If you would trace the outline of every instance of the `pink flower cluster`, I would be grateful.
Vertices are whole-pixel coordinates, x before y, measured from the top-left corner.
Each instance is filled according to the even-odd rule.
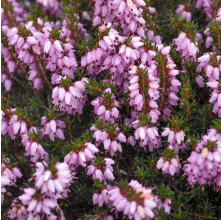
[[[8,48],[4,47],[3,43],[1,43],[1,56],[4,60],[5,64],[6,67],[2,68],[1,77],[1,82],[4,86],[7,92],[9,92],[13,83],[11,79],[13,75],[13,74],[17,69],[16,63],[12,57],[11,53],[9,52]]]
[[[196,60],[197,54],[199,51],[198,46],[197,48],[198,43],[196,41],[195,43],[191,41],[192,40],[187,37],[186,33],[182,32],[178,35],[180,36],[176,39],[174,39],[174,42],[176,46],[177,46],[176,51],[180,52],[180,53],[183,58],[184,59],[189,61],[190,60]]]
[[[16,186],[16,179],[22,177],[22,175],[19,168],[15,167],[11,169],[10,166],[10,161],[7,157],[5,160],[5,163],[1,163],[1,205],[4,201],[4,194],[5,194],[7,190],[6,189],[7,186],[12,186],[12,185]]]
[[[37,137],[38,131],[38,129],[34,127],[32,127],[28,130],[30,131],[26,134],[22,135],[22,140],[21,142],[24,147],[25,145],[25,155],[26,157],[31,156],[30,161],[34,163],[36,163],[38,159],[44,159],[46,162],[48,159],[49,154],[45,151],[38,139]]]
[[[49,37],[45,39],[45,35],[41,35],[43,36],[38,39],[44,42],[44,45],[43,50],[45,54],[48,54],[48,58],[45,59],[46,64],[47,62],[46,69],[51,71],[53,74],[51,78],[52,84],[56,84],[56,80],[59,76],[60,75],[64,75],[62,76],[68,75],[71,79],[75,79],[73,74],[76,70],[77,68],[77,64],[76,59],[74,53],[73,47],[70,43],[66,43],[62,44],[59,40],[52,41]],[[47,35],[49,35],[49,32],[47,32]]]
[[[101,97],[98,97],[90,103],[94,106],[94,111],[96,115],[98,115],[100,119],[104,119],[104,121],[108,121],[111,120],[113,121],[119,118],[119,112],[117,108],[115,107],[119,107],[119,103],[116,100],[114,94],[112,94],[111,89],[112,88],[109,88],[105,89]]]
[[[192,15],[190,11],[187,11],[185,5],[179,4],[178,7],[175,12],[176,14],[180,14],[183,19],[186,19],[186,21],[191,21]]]
[[[184,165],[183,169],[185,173],[188,177],[188,182],[191,186],[197,183],[204,187],[205,184],[213,185],[214,187],[217,191],[220,189],[221,185],[221,134],[216,131],[218,130],[214,129],[210,129],[208,133],[208,135],[204,135],[202,139],[197,145],[197,146],[196,150],[192,152],[190,156],[187,160],[188,163]]]
[[[25,36],[20,33],[17,27],[14,27],[10,28],[7,26],[3,26],[3,30],[6,35],[7,35],[9,43],[9,45],[15,46],[15,52],[17,55],[19,60],[25,64],[29,66],[29,80],[33,81],[34,87],[34,88],[38,90],[43,87],[42,86],[42,81],[40,77],[42,74],[40,70],[37,70],[37,64],[33,62],[36,62],[36,58],[34,55],[35,53],[39,54],[39,43],[32,34],[32,36]],[[30,21],[30,22],[26,24],[24,28],[29,32],[31,33],[35,31],[35,29],[33,26],[33,22]]]
[[[158,196],[155,196],[154,198],[154,202],[155,201],[157,205],[157,209],[160,210],[160,209],[164,209],[164,212],[168,214],[168,215],[170,214],[171,206],[171,199],[168,198],[167,197],[163,203],[162,201],[159,197],[158,199]]]
[[[162,146],[161,143],[160,137],[158,133],[158,129],[155,127],[149,127],[148,125],[144,126],[140,126],[138,123],[141,121],[137,120],[133,122],[133,127],[136,129],[134,135],[136,140],[139,140],[140,138],[140,147],[144,148],[146,151],[146,147],[149,146],[149,151],[152,152],[155,148],[159,148]]]
[[[25,208],[22,203],[22,202],[17,199],[14,199],[11,205],[13,208],[8,211],[8,216],[10,219],[25,220],[26,220],[26,215],[27,213]]]
[[[119,143],[121,142],[125,143],[126,141],[126,137],[122,132],[121,133],[119,128],[116,124],[112,124],[110,120],[109,124],[107,124],[101,127],[101,128],[94,126],[91,127],[90,130],[94,131],[93,138],[97,139],[96,140],[96,146],[98,146],[102,143],[103,143],[105,151],[108,152],[113,156],[117,151],[122,152],[122,145]],[[104,130],[105,128],[105,127],[109,130]],[[103,123],[103,121],[100,122]]]
[[[5,112],[1,111],[1,131],[2,135],[6,135],[8,133],[13,140],[15,139],[17,134],[19,134],[18,133],[20,129],[20,135],[27,134],[27,123],[22,120],[21,120],[17,117],[19,116],[13,113],[17,110],[12,108],[9,110],[8,108],[7,112]]]
[[[26,219],[31,220],[39,220],[44,219],[51,220],[55,220],[59,218],[62,220],[66,220],[65,219],[64,215],[57,202],[56,198],[51,198],[42,194],[41,194],[40,190],[38,190],[34,188],[27,188],[25,189],[24,190],[24,194],[18,197],[18,198],[21,202],[23,206],[26,210]],[[12,211],[15,207],[18,209],[15,205]],[[13,215],[11,215],[12,219]]]
[[[95,147],[95,145],[90,142],[87,142],[82,145],[77,143],[73,143],[69,144],[74,148],[64,157],[64,162],[65,162],[72,166],[77,168],[79,166],[86,167],[86,162],[90,162],[94,157],[94,154],[100,151]]]
[[[108,186],[104,188],[103,188],[100,193],[94,193],[93,198],[93,204],[95,205],[99,205],[97,206],[101,207],[105,204],[108,204],[109,200],[108,188],[111,188]]]
[[[44,23],[42,20],[38,19],[39,30],[33,26],[33,21],[29,21],[29,22],[25,24],[25,29],[28,33],[28,36],[20,33],[16,27],[10,28],[7,25],[3,26],[3,31],[7,36],[9,41],[9,45],[15,45],[15,51],[18,55],[18,59],[29,67],[29,80],[33,81],[34,88],[38,90],[42,88],[42,75],[44,79],[46,79],[44,71],[46,69],[52,72],[52,79],[51,77],[52,84],[54,84],[59,75],[68,75],[72,80],[74,77],[73,73],[76,71],[77,64],[76,59],[74,53],[73,46],[69,43],[63,43],[57,39],[54,40],[50,32],[54,28],[56,24],[47,22]],[[44,67],[38,62],[42,62],[46,65]],[[14,63],[10,62],[10,68],[13,68],[12,64]],[[38,68],[40,65],[40,69]]]
[[[35,181],[35,186],[37,190],[41,190],[41,194],[45,194],[49,197],[58,199],[61,198],[66,198],[68,194],[68,189],[72,182],[72,176],[71,172],[67,163],[61,163],[57,162],[54,167],[51,168],[51,165],[46,163],[45,161],[41,162],[36,163],[36,171],[33,176],[33,177]]]
[[[55,25],[56,24],[50,23],[48,22],[44,23],[41,21],[39,21],[39,26],[41,26],[41,31],[36,30],[32,28],[32,35],[33,33],[32,41],[36,43],[36,47],[34,48],[34,52],[38,55],[44,55],[43,59],[46,65],[45,68],[50,71],[52,72],[52,77],[51,79],[53,85],[58,77],[58,75],[69,75],[69,76],[72,80],[74,77],[73,73],[76,71],[77,64],[76,59],[74,53],[73,46],[69,43],[63,43],[59,40],[58,39],[54,39],[51,36],[50,32]],[[62,36],[62,34],[59,35]],[[32,70],[35,71],[37,70]]]
[[[117,212],[121,212],[130,219],[134,218],[135,220],[144,219],[151,219],[155,216],[153,210],[157,205],[153,198],[152,191],[150,188],[146,188],[144,187],[135,180],[131,180],[129,184],[128,185],[124,185],[124,187],[114,187],[110,190],[109,191],[109,199],[112,203],[112,208],[114,208]]]
[[[96,75],[100,72],[104,70],[109,70],[111,75],[111,81],[116,85],[121,86],[124,79],[127,79],[128,73],[124,71],[140,57],[138,48],[139,49],[143,44],[140,37],[134,37],[128,38],[120,36],[116,30],[111,27],[112,23],[108,23],[108,24],[100,26],[100,34],[99,47],[93,50],[88,52],[87,55],[81,58],[81,64],[83,67],[87,65],[89,74],[92,76]],[[117,51],[117,46],[120,46],[118,54]]]
[[[175,173],[179,173],[179,171],[181,167],[181,165],[179,161],[179,157],[176,154],[176,157],[172,158],[169,160],[165,159],[167,158],[162,157],[158,160],[157,165],[157,169],[162,169],[163,174],[168,174],[172,176],[176,175],[175,174]]]
[[[140,35],[138,36],[144,37],[144,31],[143,26],[145,23],[145,21],[142,16],[143,9],[141,7],[146,5],[144,1],[142,0],[137,0],[133,1],[131,0],[127,0],[126,2],[123,0],[118,0],[110,1],[109,5],[104,3],[106,2],[102,0],[100,1],[96,1],[95,3],[95,7],[93,23],[94,26],[101,25],[99,24],[104,23],[113,22],[114,26],[116,26],[121,27],[124,33],[127,37],[130,33]]]
[[[152,48],[147,48],[143,47],[139,50],[141,50],[141,57],[140,55],[141,63],[145,66],[150,66],[146,64],[150,64],[153,62],[150,62],[154,60],[153,59],[156,55],[155,47],[153,46],[155,46],[154,43],[151,42],[151,44]],[[148,75],[150,75],[149,73]],[[133,71],[132,72],[133,74]]]
[[[184,143],[184,139],[185,133],[182,131],[176,131],[175,133],[175,130],[171,130],[170,128],[165,128],[163,133],[161,134],[164,138],[164,136],[168,136],[168,143],[170,146],[170,148],[174,149],[174,152],[177,153],[178,153],[180,149],[182,151],[186,148],[187,148],[186,144]]]
[[[212,11],[211,4],[212,6],[215,2],[215,0],[196,0],[196,5],[194,6],[198,9],[202,7],[205,14],[206,14],[207,18],[211,18],[212,16]]]
[[[15,0],[8,0],[7,2],[12,9],[13,7],[13,10],[12,15],[16,22],[20,23],[23,26],[25,22],[25,20],[28,16],[28,14],[20,4]],[[2,6],[1,8],[1,23],[2,27],[4,25],[8,25],[9,23],[7,15],[5,12],[5,10]]]
[[[77,113],[81,115],[86,101],[86,96],[84,92],[85,90],[84,82],[88,82],[88,79],[83,77],[81,81],[77,81],[70,85],[62,85],[62,84],[56,87],[52,90],[52,102],[55,106],[59,107],[60,111],[65,111],[69,114],[73,114]]]
[[[182,72],[176,68],[175,62],[180,64],[173,51],[173,44],[182,59],[181,64],[187,61],[191,64],[199,63],[196,71],[200,74],[196,79],[200,87],[204,87],[204,78],[212,93],[209,102],[214,104],[213,112],[221,118],[221,56],[217,54],[220,48],[212,48],[216,53],[207,53],[200,57],[196,57],[203,51],[199,51],[198,45],[202,40],[202,36],[198,33],[190,37],[188,31],[180,33],[170,46],[162,45],[162,37],[156,34],[164,29],[157,28],[157,16],[156,9],[147,5],[150,1],[138,0],[94,0],[93,27],[99,26],[95,38],[89,41],[90,36],[85,28],[90,26],[92,11],[76,10],[80,3],[75,5],[57,0],[37,0],[36,4],[43,6],[43,11],[53,16],[47,21],[37,18],[32,20],[32,13],[27,23],[25,19],[28,15],[15,0],[8,0],[9,12],[7,7],[2,8],[2,30],[3,34],[2,49],[3,64],[2,81],[6,91],[10,91],[16,74],[29,80],[34,86],[33,93],[40,99],[43,95],[36,91],[48,86],[51,92],[48,97],[56,111],[61,111],[59,118],[83,116],[84,106],[92,107],[97,119],[95,124],[90,129],[94,134],[84,139],[77,139],[65,145],[66,155],[63,163],[48,159],[49,155],[43,147],[50,143],[55,142],[56,138],[61,139],[59,143],[65,140],[64,131],[66,124],[55,116],[43,116],[39,127],[40,122],[35,123],[36,115],[32,121],[17,110],[3,108],[1,120],[2,127],[1,132],[3,136],[8,134],[17,146],[17,142],[25,147],[25,156],[30,158],[30,163],[36,170],[30,180],[34,182],[34,186],[24,189],[24,193],[12,202],[12,208],[8,213],[9,218],[22,220],[65,219],[57,199],[66,199],[74,177],[72,170],[79,172],[83,171],[94,180],[104,184],[93,194],[93,204],[101,207],[105,205],[110,209],[102,213],[100,217],[109,220],[115,219],[110,214],[119,217],[138,220],[143,219],[152,219],[157,211],[163,208],[165,213],[170,214],[171,204],[171,199],[167,198],[164,200],[152,194],[152,189],[144,187],[136,180],[117,182],[122,170],[117,161],[124,156],[123,148],[130,147],[128,143],[134,147],[138,141],[140,147],[146,149],[151,153],[162,146],[161,137],[168,136],[168,147],[158,159],[156,167],[165,175],[169,174],[172,178],[180,172],[181,165],[177,154],[187,148],[184,139],[185,134],[179,126],[166,127],[160,137],[158,127],[165,126],[167,119],[170,123],[171,112],[179,109],[179,99],[178,94],[181,84],[176,77]],[[213,185],[217,192],[221,187],[221,134],[215,129],[211,129],[201,140],[188,159],[183,169],[184,175],[188,175],[188,182],[191,186],[197,183],[204,187],[205,184]],[[19,168],[11,167],[9,163],[2,163],[1,177],[2,201],[6,192],[6,187],[15,185],[16,179],[22,177]],[[195,6],[198,10],[202,6],[208,20],[220,22],[221,10],[214,12],[215,0],[196,0]],[[103,82],[102,94],[86,102],[91,97],[86,95],[90,81],[85,75]],[[187,21],[191,21],[191,9],[184,5],[179,5],[175,13],[180,15]],[[204,33],[208,36],[204,46],[208,49],[216,38],[211,36],[208,28]],[[63,23],[50,21],[64,15]],[[85,25],[77,22],[81,17],[88,21]],[[73,6],[73,10],[70,14],[64,11]],[[70,137],[66,141],[70,141],[72,130],[70,126]],[[73,24],[68,18],[73,15]],[[189,77],[181,77],[183,82]],[[84,35],[83,41],[78,35]],[[153,21],[149,25],[148,19]],[[43,143],[44,138],[47,142]]]
[[[146,67],[142,64],[138,67],[142,69],[138,70],[136,66],[131,66],[130,68],[129,75],[130,73],[129,80],[129,85],[128,89],[130,92],[130,100],[129,104],[139,111],[143,110],[148,111],[148,114],[150,118],[151,116],[151,121],[152,123],[156,123],[160,114],[159,110],[158,109],[157,101],[159,97],[159,93],[158,89],[159,85],[157,79],[153,76],[151,74],[147,74],[146,78],[144,80],[144,76],[143,72],[148,71]],[[145,64],[147,59],[148,53],[143,52],[141,56],[141,60],[145,59]],[[146,91],[147,84],[148,84],[148,91]]]
[[[43,6],[43,9],[46,10],[50,11],[51,14],[57,15],[61,15],[62,13],[61,8],[60,10],[60,5],[61,3],[59,1],[55,0],[37,0],[36,3]]]
[[[110,65],[112,56],[108,55],[111,53],[115,53],[116,52],[116,48],[115,47],[124,41],[124,38],[120,36],[118,32],[115,29],[111,28],[112,23],[108,23],[108,24],[100,26],[99,30],[100,34],[99,42],[98,43],[99,47],[93,50],[88,52],[86,55],[81,58],[81,66],[85,68],[86,64],[90,75],[93,76],[93,75],[97,75],[100,71],[105,70],[110,68]]]
[[[106,180],[104,181],[109,180],[113,181],[115,178],[113,174],[113,169],[112,164],[116,164],[115,163],[112,159],[108,158],[104,158],[98,157],[92,162],[92,165],[89,165],[87,168],[87,175],[92,175],[93,180],[97,179],[101,180],[99,181]]]
[[[208,87],[210,87],[212,91],[211,97],[209,101],[210,103],[214,103],[213,112],[216,114],[218,114],[218,117],[221,117],[221,87],[220,80],[221,66],[220,62],[221,60],[221,56],[217,55],[214,53],[208,53],[198,58],[198,60],[200,63],[197,68],[197,72],[199,73],[204,70],[206,74],[207,80],[208,82],[206,83]],[[201,76],[199,75],[199,77],[203,77]]]
[[[150,83],[150,87],[154,87],[155,90],[150,90],[150,96],[158,100],[156,100],[158,107],[154,105],[155,109],[157,107],[160,113],[163,120],[167,120],[167,118],[171,116],[171,110],[170,110],[172,106],[176,106],[179,99],[176,94],[179,90],[179,86],[182,84],[176,79],[177,74],[178,76],[180,71],[175,69],[176,66],[169,54],[171,47],[169,46],[165,47],[161,44],[162,45],[157,45],[158,54],[155,50],[157,49],[150,49],[142,48],[141,61],[143,65],[148,66],[147,71],[148,69],[148,76],[151,81],[149,82],[154,82],[154,84]],[[156,114],[160,117],[157,111],[155,115],[152,111],[150,117],[155,118],[155,122],[157,117]],[[166,67],[162,67],[162,62],[166,62]],[[156,91],[156,87],[159,92],[159,97]],[[166,72],[166,74],[162,74],[162,70]]]
[[[113,56],[112,61],[112,66],[113,66],[110,70],[111,75],[111,79],[113,83],[119,86],[121,86],[123,82],[122,79],[127,79],[129,73],[124,71],[130,67],[128,66],[134,65],[135,61],[140,58],[139,49],[143,44],[143,42],[141,42],[141,37],[132,37],[130,38],[124,38],[124,42],[123,43],[120,47],[119,49],[119,53]]]
[[[63,128],[66,128],[66,123],[60,120],[55,120],[53,119],[48,122],[46,116],[43,116],[41,119],[41,125],[45,126],[44,127],[40,132],[42,133],[42,136],[48,135],[50,139],[54,141],[54,138],[58,138],[63,140],[65,139],[64,134]]]
[[[221,58],[221,56],[214,53],[215,54],[209,53],[207,53],[202,56],[198,58],[199,65],[198,66],[196,71],[199,73],[203,70],[205,70],[206,76],[208,80],[208,81],[212,81],[219,80],[219,76],[221,71],[221,65],[219,61]],[[214,59],[215,57],[215,61]]]
[[[51,164],[47,164],[45,161],[36,163],[36,171],[32,177],[35,181],[35,185],[34,188],[28,188],[24,189],[24,194],[20,195],[12,204],[12,208],[9,212],[9,218],[13,219],[15,216],[19,219],[39,220],[43,219],[52,220],[60,219],[65,220],[64,215],[57,202],[57,199],[67,197],[68,189],[72,182],[73,174],[70,170],[68,164],[58,162],[54,165],[52,161],[48,162]]]

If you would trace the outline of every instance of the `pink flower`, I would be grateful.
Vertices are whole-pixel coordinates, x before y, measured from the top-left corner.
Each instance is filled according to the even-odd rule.
[[[188,177],[188,184],[193,185],[197,183],[203,186],[206,184],[213,185],[216,190],[219,190],[221,185],[220,181],[221,171],[221,165],[220,167],[221,159],[221,149],[220,134],[214,129],[210,130],[208,135],[204,135],[202,139],[197,145],[196,151],[193,151],[187,161],[183,169],[185,173]]]
[[[131,66],[130,69],[129,74],[130,74],[129,78],[130,82],[128,89],[130,92],[130,100],[129,105],[134,106],[136,110],[141,111],[145,108],[145,111],[149,110],[149,115],[152,119],[152,123],[156,123],[159,115],[160,113],[158,109],[157,101],[159,97],[159,93],[158,89],[159,85],[156,78],[147,74],[143,74],[147,71],[146,67],[141,64],[138,68],[135,66]],[[148,91],[147,88],[147,84],[148,86]],[[144,87],[142,86],[145,85]]]
[[[97,189],[98,190],[94,193],[93,198],[93,204],[95,205],[99,205],[97,206],[102,207],[104,203],[107,204],[109,203],[109,196],[108,192],[111,187],[111,186],[104,184],[104,179],[101,183],[100,180],[95,180],[95,184],[94,185]]]
[[[158,210],[163,209],[165,210],[163,211],[169,215],[170,214],[171,206],[171,199],[168,198],[167,197],[163,203],[162,200],[157,196],[155,197],[154,198],[154,199],[157,204],[157,208]]]
[[[191,21],[191,18],[192,16],[190,11],[185,11],[185,5],[178,5],[178,7],[176,11],[174,12],[177,14],[181,14],[181,17],[185,19],[187,20],[185,21]]]
[[[91,19],[91,18],[88,12],[87,11],[83,11],[82,15],[83,19],[90,21]]]
[[[43,195],[42,195],[40,191],[33,188],[27,188],[25,189],[24,190],[24,194],[18,197],[19,201],[20,199],[23,205],[26,209],[27,214],[31,220],[37,219],[41,220],[44,216],[48,215],[49,216],[54,214],[51,211],[56,208],[58,208],[57,200],[53,198],[48,198]]]
[[[16,186],[16,184],[15,183],[17,178],[21,178],[22,176],[21,172],[20,172],[19,168],[15,167],[12,170],[9,165],[10,160],[7,158],[5,158],[4,161],[6,163],[1,163],[1,203],[5,202],[4,201],[4,195],[6,192],[6,187],[9,186],[13,185]]]
[[[100,119],[104,119],[104,121],[114,120],[119,118],[119,112],[117,108],[119,105],[115,98],[114,94],[111,93],[111,89],[110,88],[106,88],[108,89],[105,89],[101,97],[98,97],[90,103],[94,106],[94,113],[98,115]]]
[[[120,142],[126,142],[126,138],[125,136],[120,130],[117,125],[118,124],[115,124],[111,121],[110,120],[108,124],[103,124],[103,120],[98,120],[96,126],[90,128],[95,131],[93,136],[96,140],[96,145],[98,146],[102,143],[103,143],[105,151],[109,152],[111,155],[112,156],[118,151],[122,152],[122,144],[121,146]]]
[[[187,34],[183,32],[181,33],[180,33],[178,38],[174,40],[174,42],[177,47],[176,51],[180,52],[182,57],[186,60],[196,60],[196,56],[199,50],[197,46],[197,43],[192,42],[186,35]]]
[[[212,10],[211,5],[215,4],[214,3],[214,1],[212,0],[211,1],[205,0],[197,0],[196,3],[195,7],[198,9],[201,7],[203,8],[203,10],[208,18],[211,18],[212,16]]]
[[[95,146],[95,145],[90,142],[82,142],[79,139],[74,142],[72,142],[69,146],[70,150],[72,147],[72,150],[65,156],[64,161],[69,164],[75,166],[73,167],[83,166],[81,167],[86,167],[86,162],[87,162],[91,161],[94,157],[94,154],[98,152],[99,151]]]
[[[17,200],[19,199],[14,199],[11,206],[12,206],[12,210],[11,208],[8,212],[8,217],[11,219],[15,219],[15,218],[19,220],[25,220],[27,219],[27,215],[26,215],[27,213],[25,208],[21,202],[22,201]]]
[[[131,219],[133,218],[136,219],[150,219],[154,217],[154,213],[153,210],[157,205],[154,201],[152,193],[152,191],[150,188],[146,188],[144,187],[135,180],[131,180],[129,184],[124,182],[120,182],[117,187],[113,187],[113,188],[109,190],[109,199],[112,203],[112,207],[117,211],[115,212],[121,212],[126,216]],[[138,204],[137,201],[141,201]]]
[[[176,94],[179,90],[179,86],[182,84],[177,80],[175,76],[179,74],[178,70],[174,69],[176,66],[171,58],[169,54],[170,47],[165,47],[161,44],[155,46],[158,48],[158,52],[152,51],[155,49],[144,51],[141,58],[142,63],[149,67],[144,71],[147,72],[148,70],[148,76],[149,86],[148,95],[154,100],[148,100],[143,94],[143,99],[147,99],[145,106],[149,106],[153,109],[149,115],[152,119],[153,123],[155,123],[160,114],[160,116],[165,122],[169,116],[170,118],[171,112],[170,107],[178,105],[178,98]],[[161,64],[162,60],[165,60],[166,65],[163,69],[167,68],[166,69],[166,73],[162,74],[162,68]],[[142,93],[146,95],[147,93],[146,88],[142,88]],[[133,75],[136,69],[130,71]],[[142,79],[139,84],[142,85]],[[135,94],[138,91],[134,90]]]
[[[54,15],[58,15],[62,13],[60,7],[60,2],[56,0],[51,1],[37,0],[36,3],[43,6],[43,9],[46,10],[50,11],[50,13]]]
[[[151,42],[156,45],[159,44],[159,45],[162,44],[162,37],[158,35],[155,35],[154,31],[150,29],[145,30],[147,31],[147,34],[146,35]]]
[[[50,140],[53,140],[54,142],[54,138],[58,138],[63,140],[65,139],[64,135],[64,131],[61,129],[66,128],[66,126],[65,122],[61,121],[62,120],[57,120],[55,121],[54,119],[47,123],[46,123],[47,121],[46,116],[43,116],[41,119],[41,125],[44,125],[44,127],[41,132],[42,132],[44,136],[47,135],[49,136]]]
[[[7,48],[3,46],[5,45],[1,44],[2,50],[1,48],[1,53],[2,57],[4,60],[6,64],[4,65],[7,67],[3,68],[2,67],[1,76],[1,84],[2,82],[4,86],[6,91],[8,92],[10,91],[13,84],[12,80],[12,73],[13,73],[17,70],[17,66],[15,61],[13,59],[11,54]],[[17,30],[16,28],[15,30]],[[7,68],[7,72],[6,70]]]
[[[16,22],[20,23],[22,27],[26,22],[25,19],[27,18],[29,14],[27,12],[17,1],[11,1],[10,4],[13,9],[12,11],[12,15]],[[2,6],[1,19],[1,24],[4,25],[8,24],[9,22],[4,10]]]
[[[65,89],[62,85],[55,87],[52,91],[52,99],[53,99],[52,103],[57,106],[59,107],[60,111],[67,111],[68,114],[76,114],[74,113],[82,114],[83,108],[86,100],[86,96],[84,93],[85,89],[84,84],[84,82],[88,80],[86,78],[82,78],[82,80],[74,83],[70,82],[69,86]]]
[[[214,54],[210,53],[207,53],[200,57],[198,60],[200,63],[197,68],[197,72],[199,73],[203,70],[205,70],[208,81],[206,84],[207,86],[211,88],[212,91],[210,100],[209,101],[209,102],[214,104],[213,111],[216,114],[218,114],[218,117],[221,117],[221,92],[219,88],[220,86],[220,81],[219,83],[220,77],[221,67],[219,63],[220,59],[221,61],[221,56]],[[203,77],[199,75],[199,77],[201,77],[202,78]]]
[[[167,158],[162,157],[158,160],[157,165],[157,169],[162,169],[163,174],[169,174],[174,177],[175,173],[179,173],[179,169],[180,171],[181,166],[179,162],[179,158],[176,154],[176,156],[172,158],[169,160],[167,160]]]
[[[182,131],[178,131],[174,132],[174,131],[168,128],[165,128],[164,133],[163,131],[162,136],[168,136],[168,143],[170,147],[170,148],[174,149],[175,153],[178,153],[181,148],[182,152],[185,148],[187,148],[186,144],[184,143],[184,139],[185,133]]]
[[[203,68],[206,72],[206,76],[208,77],[208,81],[210,82],[212,81],[219,80],[219,72],[221,71],[219,65],[219,63],[215,61],[219,61],[221,58],[221,56],[215,54],[209,53],[207,53],[202,56],[198,58],[199,63],[200,62],[197,68],[197,72],[200,73]],[[216,63],[218,64],[214,66],[214,63]],[[216,62],[213,62],[214,61]]]
[[[5,113],[1,110],[1,133],[3,136],[7,133],[9,128],[8,125],[6,118],[4,117]]]
[[[36,163],[36,173],[32,176],[35,180],[35,185],[36,189],[40,190],[42,195],[43,194],[44,194],[52,198],[54,196],[57,198],[62,198],[67,197],[67,190],[68,188],[71,184],[72,180],[72,176],[71,172],[67,163],[61,163],[57,162],[53,168],[53,166],[49,166],[45,161],[42,162],[40,162]]]
[[[116,25],[117,24],[124,30],[124,34],[128,36],[130,32],[135,33],[135,32],[139,35],[143,37],[144,37],[144,31],[142,27],[143,24],[145,24],[145,20],[143,19],[142,14],[143,9],[140,7],[145,6],[145,2],[142,0],[138,0],[134,2],[130,0],[126,2],[121,0],[119,1],[115,1],[110,5],[102,4],[102,2],[99,2],[95,4],[95,10],[93,22],[93,26],[96,26],[102,23],[105,23],[117,21]],[[122,21],[126,21],[126,23],[124,22]]]
[[[25,145],[25,156],[31,156],[30,162],[31,161],[35,163],[36,163],[39,158],[44,159],[46,162],[48,159],[49,154],[45,151],[40,142],[40,139],[38,133],[38,129],[37,129],[33,127],[31,129],[30,127],[29,133],[22,135],[22,143],[24,147]]]
[[[74,79],[74,74],[73,74],[77,69],[77,64],[73,49],[73,46],[69,43],[65,43],[63,44],[62,45],[60,41],[56,40],[52,43],[49,39],[45,40],[44,38],[44,44],[45,42],[44,48],[44,52],[49,54],[48,58],[46,58],[46,69],[50,70],[53,74],[51,80],[52,78],[52,84],[55,84],[56,82],[54,78],[58,78],[59,75],[65,76],[67,75],[72,79]],[[55,67],[57,66],[58,68]]]
[[[115,178],[113,174],[113,167],[111,165],[115,163],[112,159],[108,158],[104,158],[98,157],[94,159],[94,163],[93,161],[91,166],[90,164],[87,168],[87,175],[92,175],[92,178],[95,179],[99,179],[100,181],[108,179],[109,180],[113,181]]]
[[[221,21],[221,8],[219,8],[217,12],[217,14],[215,20],[217,21]]]
[[[140,146],[145,149],[146,149],[146,146],[149,146],[149,150],[152,152],[154,148],[160,148],[162,146],[161,143],[158,132],[156,127],[149,127],[148,125],[144,127],[143,126],[139,126],[138,124],[140,121],[138,120],[133,122],[134,128],[136,128],[134,135],[136,140],[141,140],[140,142]]]
[[[15,139],[17,134],[20,134],[22,136],[23,134],[27,134],[27,123],[24,121],[19,119],[18,117],[19,116],[15,114],[16,109],[8,109],[7,114],[7,115],[3,112],[2,113],[2,135],[5,135],[7,132],[13,140]],[[4,116],[8,116],[6,117],[8,118],[4,117]]]

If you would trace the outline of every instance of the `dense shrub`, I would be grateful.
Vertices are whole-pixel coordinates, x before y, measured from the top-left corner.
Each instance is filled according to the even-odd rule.
[[[221,53],[221,0],[174,1],[170,0],[46,0],[28,1],[2,0],[1,19],[2,28],[1,61],[2,100],[1,129],[2,139],[1,180],[2,219],[38,220],[43,219],[136,219],[221,219]]]

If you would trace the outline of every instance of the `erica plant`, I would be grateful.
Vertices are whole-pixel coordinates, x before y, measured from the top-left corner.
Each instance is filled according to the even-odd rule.
[[[25,0],[3,0],[1,6],[1,147],[1,191],[2,219],[34,220],[103,219],[107,220],[122,219],[157,219],[198,220],[221,219],[221,42],[221,0],[215,0],[156,0]]]

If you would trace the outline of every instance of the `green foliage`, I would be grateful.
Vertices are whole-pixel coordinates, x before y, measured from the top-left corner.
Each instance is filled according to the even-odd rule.
[[[101,95],[105,89],[110,88],[111,88],[112,92],[116,91],[115,90],[115,85],[114,85],[110,82],[99,81],[99,82],[95,79],[90,79],[88,83],[85,84],[87,93],[91,94],[92,95],[101,96]]]
[[[156,195],[161,199],[162,199],[163,204],[167,198],[170,199],[172,199],[172,197],[174,194],[168,186],[166,188],[163,184],[160,188],[155,188],[156,192]]]

